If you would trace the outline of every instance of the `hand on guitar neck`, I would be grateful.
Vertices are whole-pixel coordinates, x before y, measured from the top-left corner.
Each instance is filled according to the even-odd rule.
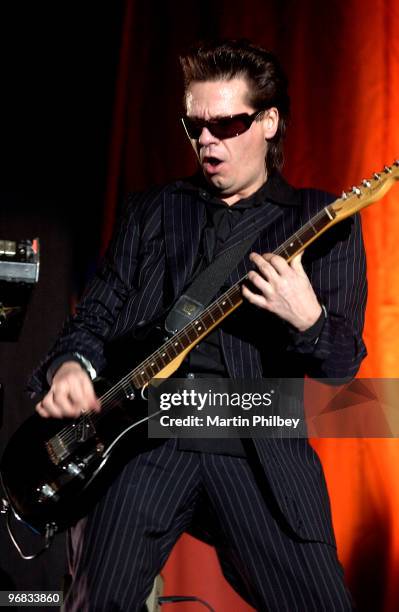
[[[88,410],[100,411],[100,404],[95,394],[92,382],[86,371],[75,361],[67,361],[61,365],[54,375],[50,389],[44,398],[36,406],[36,410],[39,415],[45,418],[51,417],[56,418],[76,418]]]
[[[250,302],[258,307],[272,312],[295,327],[299,332],[303,332],[310,328],[320,317],[322,309],[301,262],[301,255],[295,256],[289,264],[280,256],[270,253],[262,255],[252,253],[250,257],[252,262],[256,265],[258,270],[249,272],[247,277],[259,292],[254,294],[247,286],[243,285],[243,296]]]

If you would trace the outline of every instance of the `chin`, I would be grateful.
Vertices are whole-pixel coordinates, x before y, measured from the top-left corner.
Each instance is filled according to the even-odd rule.
[[[210,184],[222,194],[225,194],[227,190],[228,192],[229,190],[229,186],[227,185],[225,180],[221,177],[217,175],[212,175],[214,176],[206,176],[206,179],[208,182]]]

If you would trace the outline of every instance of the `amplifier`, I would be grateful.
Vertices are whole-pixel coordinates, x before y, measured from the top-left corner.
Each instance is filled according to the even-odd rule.
[[[7,341],[14,341],[18,338],[26,312],[27,306],[33,286],[38,282],[39,274],[40,252],[39,238],[29,240],[0,240],[0,340]]]
[[[39,238],[31,240],[22,240],[18,241],[8,240],[0,240],[0,280],[12,282],[37,283],[39,275]]]

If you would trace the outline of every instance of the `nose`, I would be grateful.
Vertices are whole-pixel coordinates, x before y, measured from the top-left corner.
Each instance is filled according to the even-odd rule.
[[[219,142],[219,139],[212,134],[208,129],[207,127],[203,127],[202,131],[198,139],[198,141],[199,145],[203,146],[207,146],[211,144]]]

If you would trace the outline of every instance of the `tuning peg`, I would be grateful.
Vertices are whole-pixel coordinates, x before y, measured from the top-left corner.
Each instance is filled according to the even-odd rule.
[[[361,195],[361,191],[357,186],[353,186],[352,188],[352,192],[356,195],[359,196]]]
[[[384,166],[384,172],[388,174],[388,173],[392,173],[392,168],[387,166]]]
[[[397,159],[394,161],[394,165],[399,166],[399,159]]]
[[[365,179],[362,180],[362,185],[365,187],[370,188],[371,186],[371,182],[369,180]]]
[[[376,180],[380,180],[381,177],[379,173],[373,173],[373,178]]]
[[[348,198],[348,194],[344,191],[343,190],[341,197],[344,201],[345,200]]]

